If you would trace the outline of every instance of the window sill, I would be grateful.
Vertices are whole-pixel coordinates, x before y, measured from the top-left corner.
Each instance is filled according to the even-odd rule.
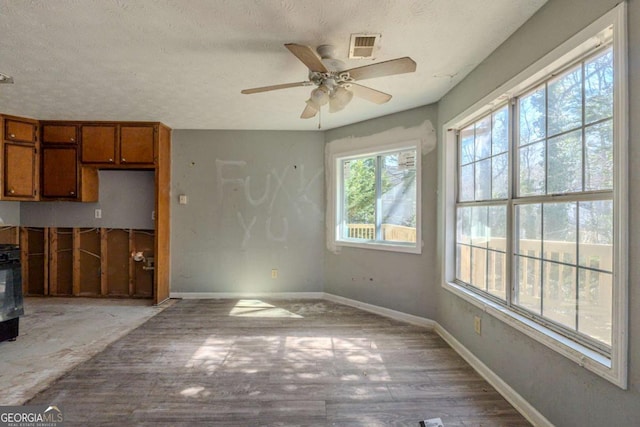
[[[422,250],[421,245],[411,246],[391,243],[371,242],[362,242],[354,241],[337,240],[334,243],[337,248],[344,247],[351,247],[356,248],[377,250],[395,252],[417,254],[421,254]]]
[[[500,305],[455,283],[445,281],[443,288],[517,330],[571,360],[590,371],[608,380],[621,388],[625,388],[625,383],[613,367],[611,359],[596,352],[570,339]]]

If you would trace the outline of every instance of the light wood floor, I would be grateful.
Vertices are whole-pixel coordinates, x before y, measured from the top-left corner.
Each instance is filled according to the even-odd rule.
[[[376,426],[400,425],[417,426],[420,420],[440,417],[446,426],[529,426],[528,422],[438,336],[421,328],[327,301],[305,300],[270,301],[256,300],[183,300],[159,314],[91,359],[72,370],[49,388],[32,399],[28,404],[56,404],[62,408],[66,425],[154,425],[266,426],[297,425]]]

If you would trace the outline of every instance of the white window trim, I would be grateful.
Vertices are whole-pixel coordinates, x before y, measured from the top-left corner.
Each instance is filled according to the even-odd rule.
[[[330,190],[331,211],[328,220],[328,226],[331,231],[331,246],[336,247],[349,247],[407,253],[420,254],[422,250],[421,213],[421,184],[422,178],[421,165],[422,153],[420,140],[410,140],[398,142],[378,144],[353,150],[339,150],[331,153],[330,161],[333,168]],[[342,200],[341,177],[341,168],[339,163],[342,158],[370,154],[383,154],[387,152],[396,152],[405,149],[416,150],[416,232],[416,245],[400,244],[392,242],[384,243],[379,241],[367,242],[347,241],[339,238],[340,220],[340,213]]]
[[[443,195],[441,210],[444,227],[441,239],[442,256],[443,288],[479,307],[484,311],[623,389],[627,389],[628,353],[628,260],[628,177],[628,92],[626,3],[622,2],[616,7],[529,67],[445,124],[442,131],[444,148],[441,152],[441,191]],[[612,26],[612,44],[614,52],[614,79],[619,83],[614,86],[614,213],[614,263],[613,321],[611,358],[605,357],[513,311],[455,283],[455,229],[457,140],[453,128],[459,124],[481,116],[558,68],[559,65],[578,58],[601,43],[603,30]]]

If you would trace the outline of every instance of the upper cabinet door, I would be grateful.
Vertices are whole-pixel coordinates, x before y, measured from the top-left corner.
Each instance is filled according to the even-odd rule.
[[[124,165],[129,164],[155,164],[155,138],[157,134],[157,125],[121,125],[120,130],[120,163]]]
[[[22,121],[8,118],[4,120],[4,137],[5,141],[34,143],[37,141],[37,124],[27,121]]]
[[[116,130],[117,126],[114,124],[102,124],[100,125],[83,125],[81,129],[82,141],[81,158],[81,162],[86,163],[104,163],[111,164],[115,163],[116,156],[117,134]]]
[[[40,127],[42,128],[42,136],[41,140],[43,144],[77,144],[78,139],[77,132],[77,125],[59,124],[44,124]]]
[[[77,153],[77,147],[43,147],[42,152],[42,197],[63,198],[77,199],[78,195]]]
[[[16,144],[4,142],[4,167],[3,198],[7,199],[28,200],[35,200],[37,197],[36,192],[37,174],[37,154],[34,145]]]

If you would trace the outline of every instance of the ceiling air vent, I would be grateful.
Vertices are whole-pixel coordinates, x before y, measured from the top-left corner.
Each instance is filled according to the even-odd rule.
[[[352,34],[350,44],[349,59],[374,59],[375,50],[377,50],[378,44],[381,34]]]

